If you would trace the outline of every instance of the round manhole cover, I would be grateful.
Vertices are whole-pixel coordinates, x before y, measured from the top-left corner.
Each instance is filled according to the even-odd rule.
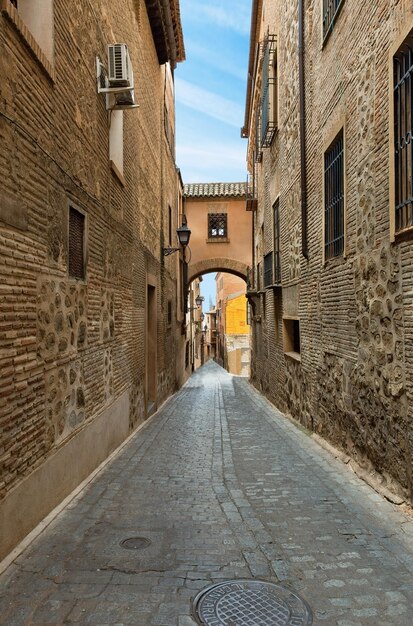
[[[264,581],[252,580],[232,580],[210,586],[199,593],[194,600],[193,605],[194,615],[198,623],[203,626],[308,626],[312,624],[312,616],[310,608],[299,596],[289,589],[280,585]]]
[[[133,537],[122,540],[120,543],[120,546],[127,549],[133,550],[137,550],[145,548],[151,545],[151,541],[144,537]]]

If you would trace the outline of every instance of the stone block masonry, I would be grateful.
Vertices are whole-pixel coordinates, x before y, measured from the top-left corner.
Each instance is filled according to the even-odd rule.
[[[24,14],[7,0],[0,1],[0,337],[0,559],[104,459],[147,415],[146,358],[146,316],[147,274],[155,277],[157,296],[157,337],[156,406],[176,389],[175,356],[180,336],[175,320],[170,333],[166,332],[166,291],[176,313],[177,259],[165,265],[161,250],[170,205],[175,223],[181,209],[178,205],[179,176],[163,127],[165,88],[168,100],[173,102],[168,66],[159,64],[159,39],[154,39],[154,25],[144,0],[103,1],[97,8],[90,2],[53,1],[48,29],[53,35],[52,55],[29,12]],[[107,65],[107,43],[126,42],[135,72],[136,97],[140,110],[123,110],[123,134],[117,138],[124,160],[113,168],[109,157],[111,113],[106,112],[104,96],[97,94],[95,71],[96,55]],[[76,209],[83,217],[84,229],[80,246],[85,268],[84,278],[74,278],[69,271],[69,210]],[[33,10],[48,3],[33,2]],[[181,30],[175,15],[174,29]],[[172,123],[175,112],[169,106]],[[161,356],[167,350],[167,363]]]
[[[298,15],[296,2],[266,0],[260,13],[251,42],[264,42],[267,31],[277,35],[277,78],[278,94],[277,129],[270,147],[262,149],[262,162],[254,162],[254,117],[259,109],[259,98],[251,105],[249,135],[249,166],[255,171],[258,193],[258,209],[255,215],[255,265],[274,249],[273,205],[279,201],[282,286],[262,292],[257,301],[261,320],[253,329],[252,380],[276,405],[348,453],[368,470],[380,472],[384,483],[412,502],[412,365],[411,345],[412,241],[393,240],[391,183],[393,163],[391,104],[393,96],[392,64],[394,51],[413,26],[412,3],[383,0],[373,3],[344,0],[329,35],[323,41],[323,1],[305,3],[304,47],[304,81],[306,116],[307,220],[308,261],[302,254],[301,175],[299,124],[300,109],[298,71]],[[324,155],[342,130],[344,139],[344,253],[325,259]],[[293,318],[299,326],[299,353],[286,354],[286,319]]]

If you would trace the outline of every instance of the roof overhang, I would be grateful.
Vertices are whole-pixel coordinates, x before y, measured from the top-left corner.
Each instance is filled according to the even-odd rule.
[[[180,14],[179,0],[145,0],[146,7],[159,62],[161,65],[170,62],[173,69],[176,67],[176,63],[185,60],[185,52],[182,28]]]
[[[241,138],[248,138],[249,134],[252,107],[254,75],[254,69],[257,52],[257,45],[259,45],[259,28],[262,9],[262,0],[253,0],[251,19],[250,40],[249,59],[247,83],[247,87],[244,124],[241,130]]]

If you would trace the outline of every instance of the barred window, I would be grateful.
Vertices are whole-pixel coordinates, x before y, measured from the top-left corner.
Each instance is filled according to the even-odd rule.
[[[208,238],[227,238],[227,213],[216,213],[214,214],[208,214]]]
[[[395,141],[394,152],[395,178],[395,229],[397,233],[413,226],[413,31],[411,31],[394,58],[394,137]]]
[[[172,325],[172,301],[170,300],[168,300],[167,307],[167,325],[170,326]]]
[[[327,259],[341,255],[344,250],[344,138],[343,131],[340,132],[324,155],[324,190],[325,204],[324,208],[325,212],[325,259]]]
[[[264,287],[272,286],[273,282],[273,253],[271,252],[264,256]]]
[[[260,131],[261,147],[268,147],[270,146],[277,127],[277,102],[278,98],[277,91],[277,66],[276,39],[275,35],[269,35],[264,43],[262,78],[261,111],[261,122]]]
[[[324,40],[326,40],[333,28],[336,20],[343,4],[344,4],[344,0],[323,0],[323,36]]]
[[[68,268],[69,276],[82,281],[85,277],[85,252],[84,248],[85,240],[85,217],[83,214],[72,207],[69,208],[69,227],[68,250]]]
[[[274,245],[274,284],[281,284],[281,258],[280,235],[280,228],[279,205],[279,199],[273,204],[273,223]]]

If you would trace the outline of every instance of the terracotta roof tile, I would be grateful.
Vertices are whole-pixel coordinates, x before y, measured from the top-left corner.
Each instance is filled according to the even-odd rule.
[[[193,183],[184,185],[184,196],[188,198],[193,197],[245,197],[246,193],[246,182],[230,182],[228,183]]]

